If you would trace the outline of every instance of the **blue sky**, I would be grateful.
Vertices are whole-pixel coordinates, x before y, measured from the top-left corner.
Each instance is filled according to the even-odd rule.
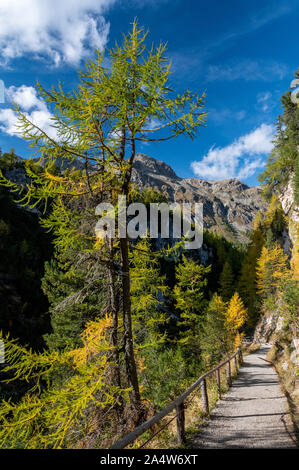
[[[19,0],[0,0],[0,79],[4,80],[6,91],[6,101],[0,105],[0,147],[5,151],[14,147],[19,155],[26,157],[31,152],[24,141],[15,135],[15,116],[8,106],[11,100],[16,102],[50,133],[50,112],[35,94],[33,87],[37,79],[47,88],[61,80],[70,89],[77,86],[77,70],[87,58],[93,56],[93,49],[113,46],[115,40],[121,41],[121,34],[128,31],[133,18],[137,16],[140,24],[150,31],[150,39],[155,43],[168,42],[168,57],[172,60],[171,86],[179,93],[188,88],[199,93],[206,92],[207,123],[196,140],[192,141],[182,137],[172,142],[152,144],[140,147],[140,151],[170,164],[179,176],[212,179],[238,177],[250,185],[256,184],[256,175],[262,171],[262,167],[271,149],[277,115],[281,112],[280,97],[289,88],[294,72],[299,66],[298,30],[299,26],[299,0],[272,0],[266,1],[216,0],[212,2],[197,0],[55,0]]]

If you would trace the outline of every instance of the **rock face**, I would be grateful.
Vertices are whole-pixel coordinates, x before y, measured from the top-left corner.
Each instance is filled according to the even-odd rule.
[[[280,201],[284,212],[288,217],[289,223],[288,231],[288,235],[292,245],[293,249],[293,256],[297,264],[298,259],[295,252],[294,247],[298,247],[299,243],[299,237],[298,233],[299,223],[299,206],[295,204],[294,196],[293,181],[293,175],[292,175],[289,180],[288,184],[284,189],[279,196]]]
[[[135,183],[139,188],[150,187],[160,191],[166,195],[171,202],[196,202],[203,203],[204,227],[220,234],[231,241],[248,242],[248,234],[252,227],[255,216],[258,211],[264,212],[266,209],[266,205],[261,196],[261,189],[258,187],[249,187],[237,179],[233,178],[220,181],[207,181],[202,179],[192,178],[182,178],[178,177],[170,166],[163,162],[155,159],[143,154],[136,154],[132,176]]]
[[[282,318],[275,312],[267,312],[260,320],[255,330],[254,337],[254,341],[259,343],[266,342],[266,343],[270,342],[274,335],[281,331],[283,324]]]

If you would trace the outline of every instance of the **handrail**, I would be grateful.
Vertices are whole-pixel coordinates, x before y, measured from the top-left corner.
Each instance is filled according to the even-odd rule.
[[[228,384],[231,385],[231,380],[230,361],[235,358],[239,358],[239,365],[242,361],[242,354],[241,349],[239,346],[235,353],[220,364],[207,372],[201,376],[183,393],[165,408],[148,420],[140,425],[131,432],[120,439],[109,448],[112,449],[122,449],[134,441],[142,434],[149,429],[176,408],[178,410],[178,414],[183,416],[184,412],[184,408],[183,404],[186,398],[200,385],[202,385],[202,395],[204,411],[208,413],[208,400],[206,388],[206,378],[213,373],[219,371],[220,368],[227,364],[228,364],[227,374]],[[184,419],[177,419],[178,428],[179,442],[184,442],[184,436]],[[217,376],[218,393],[220,397],[220,376],[218,373]]]

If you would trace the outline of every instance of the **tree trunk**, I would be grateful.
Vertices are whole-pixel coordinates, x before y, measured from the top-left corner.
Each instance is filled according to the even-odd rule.
[[[125,238],[120,238],[120,249],[122,265],[122,290],[123,312],[124,334],[124,351],[127,377],[129,384],[132,389],[130,393],[130,399],[136,414],[136,426],[143,418],[143,413],[139,388],[137,371],[134,353],[133,340],[131,310],[130,274],[129,259],[129,245],[128,236]],[[132,167],[135,155],[135,139],[131,137],[132,151],[129,161],[129,168],[126,172],[122,188],[122,195],[128,197],[129,190],[129,186],[131,178]],[[120,151],[120,157],[123,161],[125,154],[126,131],[124,126],[122,134],[122,139]]]
[[[113,348],[112,352],[113,362],[113,382],[117,387],[121,388],[121,377],[119,363],[119,355],[118,332],[118,325],[119,303],[119,296],[117,291],[115,271],[113,264],[114,260],[113,246],[113,241],[109,239],[109,254],[110,264],[108,268],[109,291],[110,309],[112,316],[112,326],[111,343]],[[124,405],[122,397],[119,397],[119,403],[116,408],[117,413],[119,422],[122,423],[123,419],[123,411]]]
[[[127,376],[129,384],[132,388],[132,391],[130,392],[131,402],[138,413],[139,417],[141,412],[141,403],[138,380],[136,365],[134,356],[132,328],[131,311],[130,284],[129,264],[128,243],[128,238],[120,238],[120,247],[122,262],[122,284],[123,306],[124,336],[124,349],[126,368]]]

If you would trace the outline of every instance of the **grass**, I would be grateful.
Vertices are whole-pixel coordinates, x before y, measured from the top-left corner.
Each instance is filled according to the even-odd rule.
[[[192,446],[192,440],[208,422],[211,412],[216,406],[219,399],[218,395],[216,375],[215,373],[207,378],[207,389],[209,404],[209,414],[204,413],[202,406],[200,388],[196,389],[186,400],[185,421],[186,443],[182,445],[178,444],[177,438],[176,417],[175,419],[176,412],[174,411],[158,423],[151,431],[147,431],[135,441],[131,448],[136,449],[146,442],[155,433],[164,426],[172,419],[171,423],[144,446],[148,449],[173,449],[188,448]],[[221,391],[222,396],[229,390],[226,374],[226,367],[224,366],[220,369]],[[235,361],[231,360],[231,374],[232,380],[237,376],[238,372],[235,367]]]
[[[153,429],[146,432],[135,441],[131,448],[137,449],[172,419],[170,424],[146,444],[144,448],[151,449],[185,449],[192,448],[193,440],[208,423],[209,418],[219,399],[217,389],[217,385],[216,374],[213,374],[207,378],[207,389],[209,404],[209,414],[203,413],[200,388],[197,389],[188,397],[185,412],[185,423],[186,443],[179,445],[177,441],[177,434],[175,412],[174,411],[158,423]],[[298,434],[298,423],[295,417],[298,407],[298,403],[295,404],[287,390],[285,384],[290,378],[281,366],[282,358],[278,359],[279,353],[276,348],[272,348],[267,359],[274,364],[282,382],[282,386],[289,402],[292,419],[295,429]],[[226,368],[225,366],[220,369],[221,385],[221,395],[224,395],[229,389],[226,374]],[[261,346],[261,344],[254,342],[250,344],[243,346],[242,351],[244,357],[259,350]],[[238,371],[235,366],[235,361],[231,360],[231,374],[232,380],[238,375]],[[284,354],[284,361],[286,359]]]

